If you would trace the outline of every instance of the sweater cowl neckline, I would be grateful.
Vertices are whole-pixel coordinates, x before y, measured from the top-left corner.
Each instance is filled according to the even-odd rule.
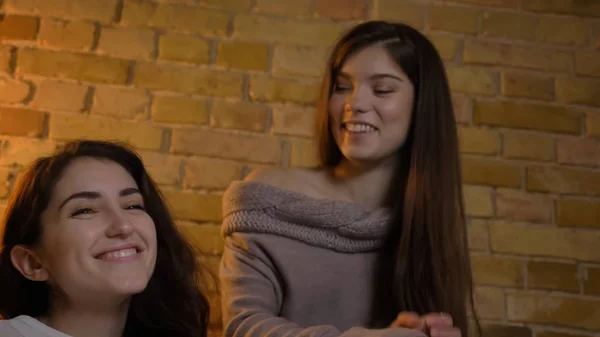
[[[356,252],[380,248],[389,229],[390,209],[382,208],[371,209],[359,204],[345,201],[315,198],[301,193],[283,189],[269,184],[258,182],[234,181],[223,195],[223,235],[227,236],[235,232],[249,232],[279,235],[303,241],[308,244],[320,246],[346,252]]]

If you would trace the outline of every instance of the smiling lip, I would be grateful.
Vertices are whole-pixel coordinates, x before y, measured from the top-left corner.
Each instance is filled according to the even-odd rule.
[[[94,257],[101,260],[108,261],[129,261],[137,259],[140,255],[143,250],[139,246],[131,244],[126,244],[128,245],[123,245],[104,250],[95,256]]]
[[[369,123],[357,121],[350,121],[342,123],[342,128],[347,132],[354,134],[364,133],[368,133],[378,131],[378,129],[373,125]]]

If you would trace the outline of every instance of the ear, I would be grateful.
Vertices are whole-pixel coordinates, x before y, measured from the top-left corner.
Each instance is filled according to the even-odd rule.
[[[14,267],[26,278],[33,281],[44,281],[48,280],[49,274],[47,270],[43,265],[35,252],[29,248],[21,245],[13,247],[10,253],[11,261]]]

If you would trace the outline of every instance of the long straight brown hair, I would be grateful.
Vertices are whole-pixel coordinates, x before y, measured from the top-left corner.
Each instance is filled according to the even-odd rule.
[[[378,272],[375,276],[378,294],[372,319],[372,327],[384,327],[389,325],[401,311],[410,311],[422,314],[433,312],[446,312],[452,316],[455,326],[459,327],[464,337],[469,335],[468,320],[469,310],[479,332],[481,328],[473,308],[473,288],[461,180],[461,173],[456,126],[450,91],[443,63],[433,44],[417,30],[404,24],[379,21],[371,21],[357,25],[342,36],[332,51],[324,78],[318,110],[318,129],[317,133],[322,167],[330,170],[338,165],[344,159],[330,131],[328,105],[337,75],[347,58],[363,48],[377,44],[385,47],[389,54],[407,75],[415,89],[414,105],[407,139],[397,154],[398,168],[391,181],[386,206],[392,209],[391,229],[385,246],[380,255]]]

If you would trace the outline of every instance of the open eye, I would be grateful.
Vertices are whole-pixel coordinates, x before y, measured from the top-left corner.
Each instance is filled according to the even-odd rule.
[[[89,208],[81,208],[71,213],[71,217],[75,217],[79,215],[83,215],[94,214],[95,212],[93,209]]]
[[[129,210],[145,210],[144,206],[139,204],[133,204],[135,205],[131,205],[126,208]]]

